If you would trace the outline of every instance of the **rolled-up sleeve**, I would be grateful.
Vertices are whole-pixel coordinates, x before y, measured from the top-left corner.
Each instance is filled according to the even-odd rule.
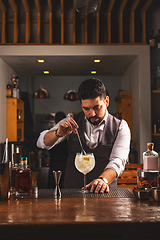
[[[124,120],[122,120],[120,125],[119,128],[118,134],[112,149],[109,161],[105,169],[109,168],[114,170],[117,173],[117,177],[119,177],[124,170],[125,168],[126,160],[127,160],[130,149],[130,140],[131,136],[130,134],[130,130],[126,121]]]
[[[59,122],[53,127],[49,130],[45,130],[41,132],[37,141],[37,147],[40,148],[49,150],[55,146],[56,145],[63,141],[68,137],[66,136],[62,137],[58,139],[54,145],[50,146],[45,145],[44,140],[45,134],[50,131],[56,131],[54,130],[58,129],[58,127],[60,123],[61,122],[62,122],[71,118],[69,114],[68,114],[66,118],[65,118]]]

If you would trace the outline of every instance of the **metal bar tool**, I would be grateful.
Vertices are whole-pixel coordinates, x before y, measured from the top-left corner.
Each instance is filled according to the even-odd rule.
[[[78,129],[77,130],[77,136],[81,147],[82,153],[82,154],[86,155],[86,153],[83,147],[79,134]],[[70,110],[69,114],[71,118],[73,118],[73,114]]]
[[[63,171],[53,171],[54,179],[55,177],[55,182],[56,186],[54,192],[54,197],[57,198],[61,198],[61,193],[59,185],[60,180],[62,172]]]

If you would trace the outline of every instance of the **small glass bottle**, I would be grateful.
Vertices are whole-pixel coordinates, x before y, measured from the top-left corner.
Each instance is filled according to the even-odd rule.
[[[20,98],[20,94],[19,83],[19,78],[20,77],[16,76],[16,80],[17,92],[17,98]]]
[[[16,177],[16,189],[18,193],[18,195],[24,197],[22,196],[26,196],[31,195],[32,191],[32,172],[28,166],[27,163],[27,157],[23,158],[22,156],[21,161],[21,167],[19,171],[17,176]]]
[[[17,85],[16,81],[14,82],[13,83],[13,92],[12,95],[13,93],[13,98],[17,98]]]
[[[154,143],[147,143],[147,151],[143,153],[143,169],[144,171],[153,170],[159,170],[159,158],[158,153],[153,150],[154,148]]]
[[[151,48],[155,48],[156,46],[156,40],[154,35],[153,34],[153,29],[150,29],[148,41],[148,45],[149,44]]]
[[[8,98],[11,97],[12,97],[12,85],[11,84],[7,84],[7,90],[6,94]]]
[[[16,177],[20,168],[19,163],[20,165],[20,156],[19,149],[17,146],[16,151],[17,152],[13,154],[13,161],[14,163],[11,170],[11,195],[17,194],[16,193]]]

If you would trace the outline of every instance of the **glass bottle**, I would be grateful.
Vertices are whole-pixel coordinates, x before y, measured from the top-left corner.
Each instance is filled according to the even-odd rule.
[[[20,165],[20,156],[19,149],[17,146],[16,151],[17,152],[13,154],[13,162],[14,162],[12,166],[11,173],[11,195],[17,194],[16,193],[16,177],[20,168],[19,163]]]
[[[154,148],[154,143],[147,143],[147,151],[143,153],[143,169],[144,171],[153,170],[159,170],[159,158],[158,153],[153,150]]]
[[[158,32],[156,36],[156,45],[159,50],[160,48],[160,29],[158,29]]]
[[[15,80],[13,83],[13,92],[12,95],[13,93],[13,98],[17,98],[17,84]]]
[[[17,92],[17,98],[20,98],[20,94],[19,83],[19,78],[20,77],[16,76],[16,80]]]
[[[22,156],[21,161],[21,167],[16,177],[16,189],[18,193],[18,195],[24,197],[22,196],[26,196],[31,195],[32,191],[32,172],[28,166],[27,163],[27,157],[23,158]]]
[[[12,85],[11,84],[7,84],[7,90],[6,94],[8,98],[11,97],[12,97]]]
[[[148,41],[148,45],[149,44],[151,48],[155,48],[156,46],[156,40],[154,35],[153,34],[153,29],[150,29]]]

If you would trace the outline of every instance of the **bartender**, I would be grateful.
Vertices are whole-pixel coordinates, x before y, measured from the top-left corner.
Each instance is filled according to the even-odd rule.
[[[37,141],[37,146],[40,148],[50,149],[66,139],[68,139],[68,156],[64,182],[64,188],[81,188],[83,185],[83,174],[77,171],[74,164],[76,153],[81,151],[81,147],[78,140],[77,133],[77,129],[80,136],[85,152],[91,152],[94,154],[96,163],[94,168],[91,172],[87,174],[87,180],[88,184],[85,186],[92,192],[99,193],[109,192],[109,187],[116,188],[117,186],[117,179],[124,170],[130,147],[130,130],[126,121],[124,120],[120,120],[110,114],[107,109],[109,102],[109,97],[106,93],[107,91],[102,81],[93,77],[92,79],[88,79],[81,83],[79,87],[78,92],[82,108],[83,111],[73,117],[74,119],[69,115],[52,128],[41,133]]]

